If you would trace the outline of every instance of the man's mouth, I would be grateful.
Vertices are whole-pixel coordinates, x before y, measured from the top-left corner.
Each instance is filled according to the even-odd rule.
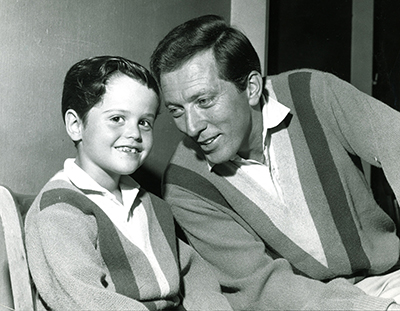
[[[202,141],[198,141],[199,145],[203,146],[207,146],[213,143],[219,136],[220,135],[217,135],[215,136]]]
[[[122,147],[115,147],[115,149],[117,149],[119,151],[123,152],[136,154],[141,152],[142,151],[134,147],[124,146],[120,146]]]

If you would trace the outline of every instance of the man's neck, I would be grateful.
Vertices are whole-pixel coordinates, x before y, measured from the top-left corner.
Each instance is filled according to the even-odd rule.
[[[253,108],[252,109],[252,121],[251,128],[247,142],[246,146],[240,151],[238,153],[239,156],[245,159],[251,159],[263,163],[264,159],[263,150],[263,139],[262,135],[263,125],[263,120],[261,110],[261,104],[260,104]]]

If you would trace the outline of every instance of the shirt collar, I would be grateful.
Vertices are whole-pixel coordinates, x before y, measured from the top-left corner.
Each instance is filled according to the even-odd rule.
[[[76,187],[85,192],[88,192],[115,196],[108,191],[108,190],[101,186],[81,168],[76,164],[74,158],[70,158],[65,160],[64,165],[64,172],[68,178]],[[135,180],[128,176],[122,175],[120,181],[120,188],[122,193],[123,201],[125,202],[124,198],[124,194],[129,190],[135,190],[135,197],[139,191],[140,186]]]
[[[263,142],[267,134],[267,130],[275,127],[282,123],[290,111],[290,109],[279,102],[271,96],[268,96],[266,99],[263,95],[262,101],[264,102],[262,110],[263,118]]]

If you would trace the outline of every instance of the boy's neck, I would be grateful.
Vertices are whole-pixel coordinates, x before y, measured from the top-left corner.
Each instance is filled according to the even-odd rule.
[[[106,188],[109,192],[113,194],[120,203],[123,204],[122,195],[121,188],[120,190],[119,184],[120,180],[120,176],[116,179],[111,179],[107,182],[101,183],[102,184],[98,183],[103,187]]]
[[[116,199],[122,204],[123,204],[122,193],[119,186],[113,191],[110,192],[115,195]]]
[[[106,173],[103,171],[89,170],[85,169],[80,158],[79,159],[79,155],[74,162],[80,167],[93,179],[101,186],[106,189],[115,196],[118,201],[122,204],[123,204],[122,198],[122,194],[119,186],[121,175],[115,175]]]
[[[123,204],[122,195],[121,188],[120,190],[119,183],[120,179],[119,178],[116,182],[112,179],[111,178],[111,182],[105,182],[99,183],[101,182],[97,181],[102,187],[106,189],[112,194],[113,194],[120,203]]]

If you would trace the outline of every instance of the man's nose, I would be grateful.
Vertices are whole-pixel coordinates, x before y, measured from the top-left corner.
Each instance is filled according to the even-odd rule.
[[[186,134],[191,137],[195,137],[199,135],[202,130],[204,130],[207,126],[206,120],[203,114],[195,107],[190,107],[186,112]]]

